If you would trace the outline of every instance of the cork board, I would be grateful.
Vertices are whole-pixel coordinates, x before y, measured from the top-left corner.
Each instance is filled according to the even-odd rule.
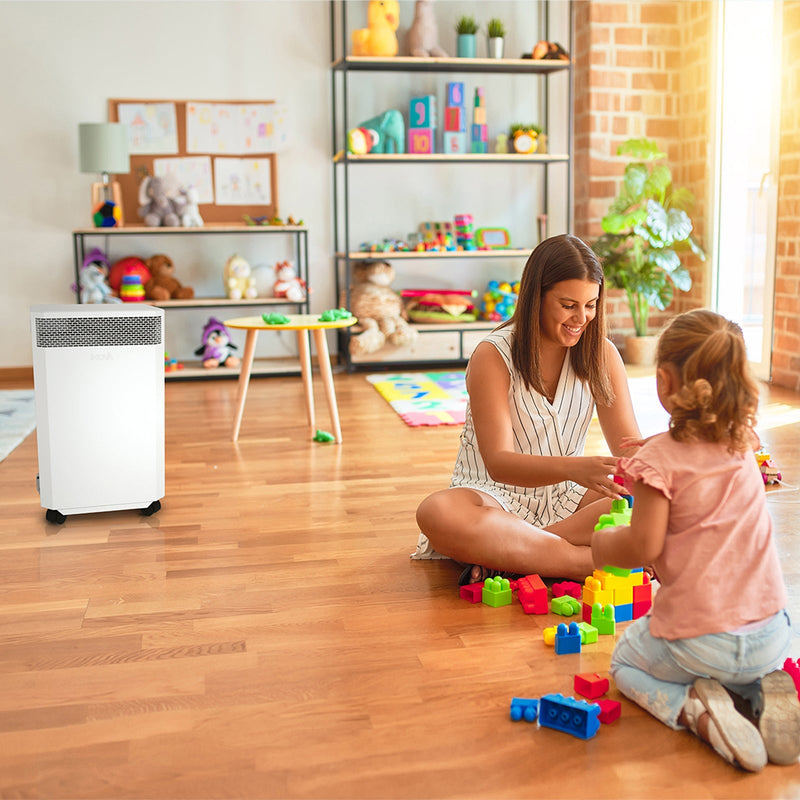
[[[158,170],[175,167],[202,169],[202,182],[210,187],[198,207],[205,223],[228,224],[244,223],[244,216],[270,218],[278,215],[277,176],[277,155],[271,148],[274,137],[269,117],[277,107],[272,100],[188,100],[111,98],[108,102],[108,118],[110,122],[128,122],[132,115],[140,122],[144,112],[152,117],[158,110],[166,121],[160,126],[151,126],[157,133],[138,137],[130,155],[130,174],[115,176],[120,185],[125,219],[129,225],[143,224],[137,213],[139,206],[139,187],[144,177],[157,174]],[[241,126],[222,129],[223,133],[210,134],[211,127],[197,124],[199,109],[207,120],[210,114],[252,116],[260,134],[247,136]]]

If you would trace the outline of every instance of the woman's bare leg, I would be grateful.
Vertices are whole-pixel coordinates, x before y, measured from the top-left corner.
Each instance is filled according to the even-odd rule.
[[[496,500],[477,490],[456,487],[436,492],[421,503],[417,511],[417,521],[421,530],[428,538],[436,551],[463,563],[476,564],[495,569],[525,574],[535,573],[550,577],[565,577],[581,581],[594,570],[589,543],[592,530],[600,511],[596,511],[593,523],[589,524],[591,514],[588,506],[576,525],[564,527],[564,533],[535,527],[503,509]],[[588,535],[580,533],[582,524],[588,527]],[[569,519],[555,525],[564,526]]]

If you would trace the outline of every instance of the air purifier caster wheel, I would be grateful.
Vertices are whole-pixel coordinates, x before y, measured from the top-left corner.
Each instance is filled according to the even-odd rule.
[[[57,510],[53,509],[47,509],[45,517],[48,522],[59,524],[63,524],[66,520],[66,516]]]
[[[157,500],[152,502],[149,506],[143,509],[141,513],[145,516],[150,516],[158,512],[161,508],[161,504],[159,500]]]

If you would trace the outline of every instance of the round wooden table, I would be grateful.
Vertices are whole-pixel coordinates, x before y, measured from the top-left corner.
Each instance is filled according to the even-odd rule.
[[[304,387],[307,413],[312,439],[315,434],[315,419],[309,339],[309,331],[313,332],[320,371],[324,387],[336,442],[341,444],[342,438],[326,336],[326,330],[352,326],[357,322],[355,317],[326,322],[320,321],[318,314],[288,315],[288,323],[272,324],[265,322],[261,316],[244,317],[225,320],[224,324],[229,328],[246,330],[247,334],[238,385],[237,407],[232,436],[234,443],[238,439],[252,367],[257,337],[260,331],[279,330],[292,330],[296,332],[301,370]]]

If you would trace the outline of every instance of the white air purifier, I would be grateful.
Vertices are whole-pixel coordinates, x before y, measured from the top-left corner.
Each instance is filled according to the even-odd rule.
[[[32,306],[31,323],[39,472],[37,480],[42,505],[49,521],[63,523],[67,515],[139,508],[148,515],[160,510],[165,484],[164,403],[164,311],[144,304],[117,304]]]

